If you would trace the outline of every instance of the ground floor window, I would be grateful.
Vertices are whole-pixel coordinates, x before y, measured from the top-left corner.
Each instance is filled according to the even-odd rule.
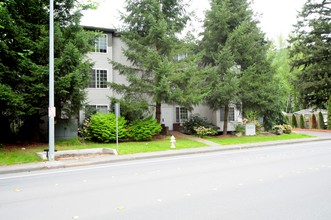
[[[89,105],[85,107],[85,117],[88,117],[96,113],[97,112],[103,113],[107,113],[109,112],[108,107],[107,105]]]
[[[188,109],[183,107],[176,107],[176,122],[178,123],[182,123],[188,120]]]
[[[229,107],[228,120],[229,121],[235,121],[234,107]],[[224,121],[224,116],[225,110],[226,109],[222,108],[220,110],[220,121]]]

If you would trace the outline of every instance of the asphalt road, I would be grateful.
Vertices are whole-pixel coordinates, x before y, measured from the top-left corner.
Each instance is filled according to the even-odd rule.
[[[64,220],[68,219],[119,220],[126,219],[131,220],[153,220],[236,219],[270,220],[303,219],[331,219],[331,141],[322,141],[254,149],[211,153],[134,161],[103,165],[44,171],[37,171],[29,173],[8,174],[0,176],[0,220]]]

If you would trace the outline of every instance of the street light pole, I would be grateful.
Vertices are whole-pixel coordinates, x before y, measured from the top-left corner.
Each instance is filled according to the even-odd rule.
[[[49,161],[53,161],[54,159],[54,153],[55,149],[54,144],[54,123],[55,113],[56,111],[54,105],[54,0],[50,0],[50,8],[49,29],[49,107],[48,111],[49,117],[49,142],[48,157]]]

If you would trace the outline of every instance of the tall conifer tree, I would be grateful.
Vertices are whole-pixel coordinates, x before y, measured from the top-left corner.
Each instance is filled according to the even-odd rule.
[[[265,106],[264,103],[272,102],[274,100],[262,101],[263,97],[259,98],[258,91],[266,96],[270,95],[268,89],[261,88],[267,84],[256,84],[257,81],[263,81],[270,80],[271,68],[266,56],[268,44],[265,40],[264,35],[257,26],[257,22],[253,18],[253,14],[246,0],[211,0],[211,9],[206,14],[204,26],[203,38],[201,42],[200,49],[205,53],[202,61],[204,65],[213,67],[207,78],[210,86],[210,91],[206,101],[209,106],[216,110],[225,108],[223,133],[226,134],[227,130],[229,105],[234,103],[236,104],[243,103],[245,109],[249,109],[258,110],[258,114],[263,112]],[[254,99],[250,98],[254,95]]]
[[[47,115],[48,111],[48,84],[49,76],[48,72],[49,54],[49,1],[31,0],[27,1],[15,0],[6,0],[0,3],[0,131],[10,131],[9,125],[19,129],[21,134],[20,138],[39,139],[39,127],[41,117]],[[89,74],[91,69],[91,64],[86,60],[85,55],[88,51],[90,47],[88,40],[88,36],[79,24],[81,13],[76,0],[54,0],[55,30],[55,69],[54,73],[55,77],[55,105],[57,111],[56,121],[64,113],[70,116],[78,114],[78,111],[82,105],[85,96],[84,89],[87,86]],[[1,134],[0,138],[8,137]]]
[[[200,81],[198,78],[195,59],[188,44],[184,44],[178,38],[178,36],[184,28],[189,18],[186,13],[185,8],[181,0],[126,0],[126,12],[122,14],[122,20],[124,24],[123,30],[120,34],[121,38],[127,46],[124,50],[124,54],[131,63],[129,66],[114,62],[111,62],[114,66],[121,74],[125,75],[129,85],[112,83],[111,88],[123,96],[126,100],[139,102],[143,101],[147,104],[155,106],[155,117],[159,123],[161,120],[161,104],[166,103],[170,104],[175,103],[183,106],[189,108],[194,104],[198,103],[201,98],[197,95],[198,89],[196,89]],[[178,59],[178,55],[180,55],[183,59]]]
[[[298,17],[298,21],[295,27],[294,35],[290,39],[291,46],[290,49],[290,54],[292,58],[292,65],[297,68],[301,68],[301,73],[295,85],[299,92],[301,97],[301,100],[306,107],[321,108],[326,110],[328,99],[331,93],[331,22],[331,0],[307,0],[303,8]]]

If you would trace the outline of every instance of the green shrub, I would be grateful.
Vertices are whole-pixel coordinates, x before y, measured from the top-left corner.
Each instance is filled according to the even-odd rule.
[[[301,113],[300,118],[300,128],[305,128],[304,123],[304,117]]]
[[[209,122],[208,121],[206,118],[204,118],[197,114],[193,115],[187,121],[183,123],[183,127],[184,133],[189,134],[196,134],[195,128],[202,127],[208,128],[212,128],[215,130],[216,130],[214,125]]]
[[[312,114],[312,128],[315,129],[317,128],[317,120],[315,114]]]
[[[99,113],[95,113],[97,114],[92,115],[87,129],[87,139],[92,141],[99,142],[107,143],[112,142],[116,140],[116,119],[115,114],[111,113],[105,114]],[[127,139],[126,121],[123,117],[119,117],[118,120],[118,138],[121,139]]]
[[[194,128],[195,131],[197,136],[199,137],[210,136],[216,135],[218,133],[215,129],[208,127],[207,128],[202,126]]]
[[[138,141],[146,140],[150,140],[153,138],[152,137],[161,132],[162,128],[160,124],[154,119],[151,116],[143,120],[137,119],[132,122],[129,127],[128,132],[128,137],[131,139]]]
[[[324,120],[322,112],[319,112],[318,116],[319,126],[320,129],[325,129],[324,122]]]
[[[245,132],[245,126],[242,124],[237,124],[235,127],[235,132],[239,134],[239,133],[244,134]]]
[[[284,124],[282,125],[283,129],[283,133],[287,134],[291,134],[292,132],[292,126],[291,126],[287,124]]]
[[[283,134],[284,128],[282,125],[275,125],[274,127],[273,125],[272,132],[273,133],[277,135],[279,135]]]
[[[293,113],[292,118],[292,126],[293,128],[297,128],[298,126],[297,119],[295,115]]]

